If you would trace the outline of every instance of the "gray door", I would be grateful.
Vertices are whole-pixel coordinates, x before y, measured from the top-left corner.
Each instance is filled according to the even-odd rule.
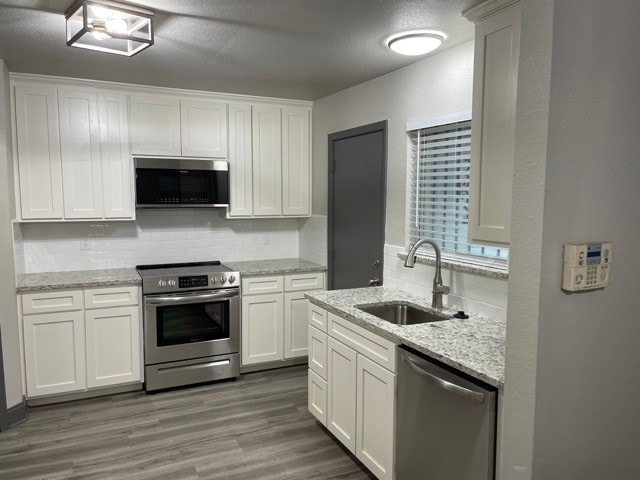
[[[328,221],[328,289],[340,289],[364,287],[372,285],[382,285],[385,216],[387,128],[387,121],[372,124],[329,135],[329,198]]]

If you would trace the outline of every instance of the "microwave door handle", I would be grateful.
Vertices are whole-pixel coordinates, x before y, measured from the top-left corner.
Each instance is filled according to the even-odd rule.
[[[151,305],[155,305],[167,303],[198,303],[207,300],[228,300],[234,297],[238,296],[237,292],[223,292],[221,293],[217,293],[187,296],[171,296],[147,298],[145,302]]]

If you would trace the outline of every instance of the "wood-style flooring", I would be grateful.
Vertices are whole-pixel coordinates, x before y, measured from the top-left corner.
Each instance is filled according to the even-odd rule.
[[[32,408],[30,419],[24,424],[0,433],[0,479],[58,479],[249,480],[254,479],[277,480],[301,479],[316,480],[343,479],[358,480],[375,478],[319,425],[307,410],[307,367],[292,367],[273,371],[247,374],[234,381],[149,395],[137,392]]]

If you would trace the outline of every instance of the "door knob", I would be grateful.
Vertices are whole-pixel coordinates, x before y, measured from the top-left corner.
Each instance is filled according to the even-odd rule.
[[[379,286],[379,284],[380,280],[378,278],[374,278],[369,280],[369,285],[372,286]]]
[[[380,260],[376,259],[373,263],[373,267],[378,268],[379,268],[380,264]]]

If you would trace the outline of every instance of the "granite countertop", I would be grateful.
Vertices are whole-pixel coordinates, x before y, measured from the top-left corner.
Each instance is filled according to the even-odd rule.
[[[243,276],[273,275],[312,272],[322,272],[326,271],[326,267],[313,262],[297,258],[286,258],[284,259],[264,260],[232,262],[224,262],[225,265],[235,271],[239,271],[242,277]]]
[[[135,268],[119,268],[115,269],[91,270],[35,273],[17,275],[17,292],[22,292],[63,289],[76,289],[105,286],[124,285],[141,285],[141,279]]]
[[[359,310],[355,305],[362,305],[395,302],[399,301],[417,305],[426,310],[430,310],[431,299],[414,295],[386,287],[365,288],[306,293],[311,302],[352,322],[389,339],[396,343],[405,345],[498,388],[504,388],[504,369],[506,322],[471,314],[469,319],[451,319],[438,322],[405,326],[396,325]],[[447,307],[442,312],[451,315],[456,312],[456,308]]]

